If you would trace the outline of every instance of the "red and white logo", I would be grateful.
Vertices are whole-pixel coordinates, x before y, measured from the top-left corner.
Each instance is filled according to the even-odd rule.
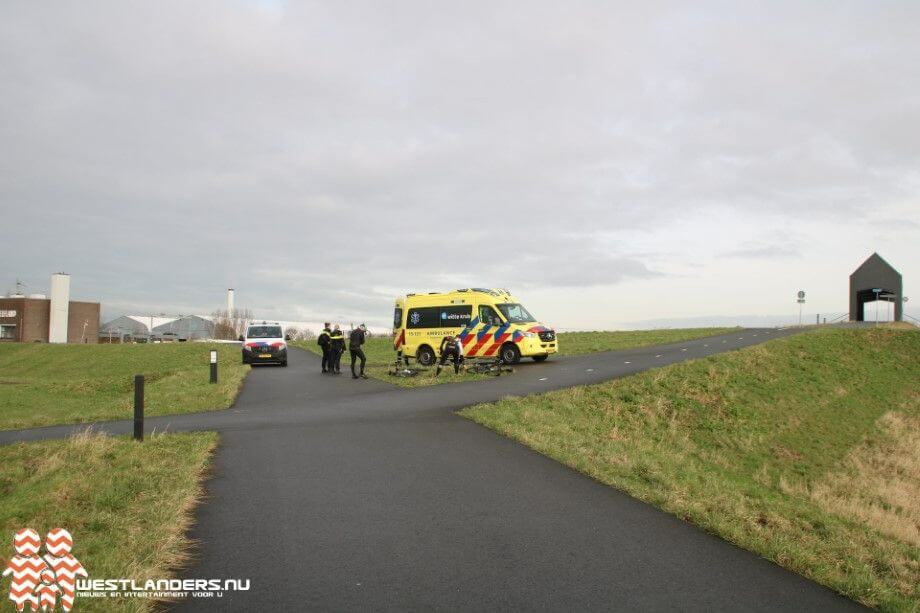
[[[47,535],[45,541],[45,556],[39,556],[41,541],[39,534],[31,528],[25,528],[14,534],[14,545],[15,553],[3,571],[2,576],[12,575],[9,597],[18,611],[23,611],[27,602],[31,611],[55,611],[60,596],[60,607],[68,613],[73,607],[75,592],[76,576],[88,577],[88,573],[72,554],[73,542],[72,534],[62,528],[52,529]]]

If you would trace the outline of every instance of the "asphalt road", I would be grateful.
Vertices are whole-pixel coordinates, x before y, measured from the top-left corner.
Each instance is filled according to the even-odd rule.
[[[317,358],[305,352],[291,352],[289,368],[254,368],[234,408],[223,411],[151,419],[148,426],[172,430],[219,430],[223,437],[192,536],[200,544],[185,578],[249,578],[249,592],[226,592],[221,599],[187,599],[177,609],[379,610],[432,609],[459,610],[856,610],[860,606],[795,574],[586,477],[454,414],[453,409],[499,398],[603,381],[658,366],[763,342],[793,331],[745,330],[733,334],[675,344],[522,365],[513,377],[407,390],[378,381],[321,376]],[[0,433],[0,443],[64,436],[73,426]],[[112,422],[99,427],[113,433],[130,432],[130,422]]]

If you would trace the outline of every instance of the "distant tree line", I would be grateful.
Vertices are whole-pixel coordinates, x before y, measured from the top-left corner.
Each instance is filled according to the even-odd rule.
[[[254,317],[249,309],[234,309],[231,313],[226,310],[217,310],[212,313],[214,324],[214,338],[220,340],[236,340],[245,333],[246,327]],[[285,334],[290,335],[292,340],[310,340],[315,338],[315,334],[312,330],[292,327],[285,330]]]
[[[231,312],[226,310],[217,310],[212,313],[214,324],[214,338],[220,340],[236,340],[245,333],[246,326],[252,318],[252,312],[248,309],[235,309]]]

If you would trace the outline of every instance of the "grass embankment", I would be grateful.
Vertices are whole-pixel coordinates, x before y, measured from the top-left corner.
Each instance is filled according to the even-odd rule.
[[[579,355],[599,352],[629,349],[652,345],[675,343],[728,333],[740,328],[723,327],[716,328],[661,329],[655,330],[615,331],[570,332],[559,334],[560,355]]]
[[[559,333],[560,356],[635,348],[644,346],[676,342],[726,333],[734,328],[702,328],[690,329]],[[387,373],[392,369],[395,357],[391,337],[375,337],[367,340],[364,348],[367,359],[366,373],[372,377],[405,387],[417,387],[471,380],[492,378],[491,376],[468,373],[454,375],[451,363],[436,377],[434,367],[411,378],[393,377]],[[293,342],[292,345],[317,353],[322,353],[314,340]],[[350,357],[347,349],[342,358],[343,372],[348,371],[350,377]],[[529,358],[524,358],[524,362],[530,362]]]
[[[7,429],[130,418],[133,414],[133,378],[135,374],[145,374],[145,411],[147,415],[183,413],[229,407],[250,367],[241,364],[239,349],[237,345],[194,343],[170,343],[172,344],[101,345],[0,344],[0,429]],[[219,383],[209,384],[209,351],[212,347],[219,351]]]
[[[594,478],[659,507],[870,606],[900,611],[920,609],[920,332],[885,329],[837,330],[811,332],[734,352],[637,374],[617,381],[526,398],[513,398],[464,410],[463,414]]]
[[[189,434],[160,434],[148,437],[143,443],[96,434],[82,434],[67,440],[16,444],[0,448],[0,535],[5,536],[0,565],[5,568],[12,546],[12,535],[21,528],[31,527],[44,537],[50,529],[60,527],[67,529],[74,538],[73,554],[82,564],[91,578],[121,578],[142,580],[171,577],[171,572],[185,561],[189,544],[185,534],[191,521],[191,512],[201,495],[201,484],[218,437],[212,433]],[[75,609],[81,611],[148,611],[154,603],[146,599],[78,598]]]

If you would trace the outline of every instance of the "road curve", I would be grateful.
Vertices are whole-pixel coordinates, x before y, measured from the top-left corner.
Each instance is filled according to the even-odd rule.
[[[254,367],[234,405],[229,409],[174,415],[146,417],[146,431],[175,431],[277,429],[331,421],[336,423],[350,420],[402,418],[425,413],[441,414],[478,403],[494,401],[509,395],[527,395],[579,385],[592,384],[626,376],[649,369],[738,349],[797,333],[796,329],[745,329],[728,334],[676,343],[563,358],[553,358],[542,364],[525,362],[518,366],[516,374],[492,379],[408,389],[375,380],[352,381],[348,376],[324,377],[318,372],[313,354],[292,350],[289,369],[268,366]],[[134,425],[131,420],[0,431],[0,445],[16,442],[63,438],[88,427],[114,434],[130,434]]]
[[[272,607],[287,610],[523,609],[530,610],[857,610],[859,605],[788,571],[453,414],[456,409],[470,404],[617,378],[651,368],[759,343],[794,331],[746,330],[687,342],[522,365],[513,377],[405,390],[378,381],[322,376],[314,355],[292,351],[288,369],[254,369],[234,407],[221,411],[149,419],[148,426],[163,430],[219,430],[222,434],[212,478],[191,535],[199,544],[193,564],[181,575],[190,578],[244,578],[252,583],[248,592],[226,592],[221,599],[188,599],[175,605],[179,609],[249,610]],[[66,426],[0,433],[0,444],[65,436],[77,428]],[[116,434],[131,431],[128,421],[99,424],[99,429]]]

